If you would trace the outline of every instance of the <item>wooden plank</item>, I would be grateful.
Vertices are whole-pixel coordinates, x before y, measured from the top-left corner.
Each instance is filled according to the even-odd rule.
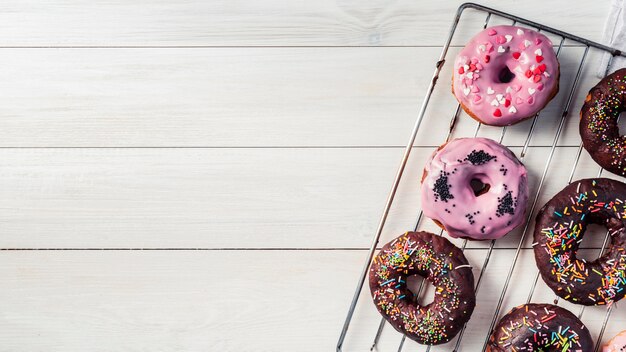
[[[45,149],[0,149],[0,223],[2,230],[0,248],[151,248],[185,247],[190,248],[338,248],[349,247],[368,248],[403,150],[394,148],[284,149]],[[433,148],[415,148],[389,219],[383,241],[414,227],[419,207],[418,185],[424,163]],[[558,148],[536,210],[564,185],[570,172],[577,148]],[[542,147],[531,147],[525,160],[529,172],[533,196],[550,149]],[[589,157],[581,159],[576,178],[597,173],[598,167]],[[498,247],[517,247],[519,231],[498,241]],[[439,229],[426,219],[421,226],[432,231]],[[486,247],[489,243],[471,243],[469,246]]]
[[[305,0],[283,1],[206,1],[198,0],[171,2],[155,0],[127,1],[119,0],[92,2],[65,0],[49,2],[39,0],[23,1],[4,1],[0,7],[0,46],[238,46],[319,46],[442,45],[455,12],[462,0],[448,1],[429,0],[425,1],[396,0],[390,1],[379,0],[364,2],[348,0],[322,0],[313,2]],[[539,0],[529,0],[525,2],[486,0],[484,4],[581,35],[598,41],[609,4],[599,3],[592,6],[577,6],[566,0],[552,1],[549,5]],[[456,43],[463,44],[479,27],[461,25]],[[468,13],[467,17],[477,26],[481,25],[484,15]]]
[[[0,111],[0,147],[155,147],[358,146],[403,146],[416,117],[440,50],[436,48],[241,48],[233,49],[0,49],[0,88],[3,92],[3,107]],[[418,145],[439,145],[444,139],[457,104],[450,91],[447,77],[452,77],[449,64],[442,73],[417,139]],[[532,145],[551,145],[583,48],[564,48],[561,57],[561,92],[541,113],[536,131],[531,141]],[[598,52],[593,52],[574,100],[561,145],[578,145],[580,141],[576,116],[587,90],[596,83],[594,63]],[[505,140],[508,145],[524,145],[531,122],[527,121],[509,128]],[[454,136],[470,135],[477,124],[464,113],[459,120]],[[498,139],[501,128],[489,127],[481,129],[480,135]],[[451,58],[458,52],[457,48],[450,52]]]
[[[134,351],[138,350],[181,351],[328,351],[334,349],[366,251],[336,251],[9,251],[0,251],[0,274],[3,278],[0,293],[0,341],[5,350],[37,351],[42,350],[84,351],[86,345],[92,351]],[[478,306],[469,323],[462,351],[476,351],[483,343],[513,250],[495,250],[489,265],[490,275],[486,276],[478,295]],[[380,318],[365,287],[348,336],[344,351],[362,351],[369,347]],[[525,302],[530,282],[534,277],[532,251],[524,250],[519,262],[530,270],[514,275],[503,309],[503,313],[511,307]],[[589,307],[583,317],[596,337],[605,307]],[[401,336],[387,325],[380,343],[380,351],[395,351]],[[607,338],[619,331],[626,321],[626,307],[618,305],[607,331]],[[487,250],[467,250],[467,255],[476,277]],[[540,280],[536,302],[551,302],[553,295]],[[407,350],[424,351],[424,347],[408,341]],[[576,314],[581,307],[564,304]],[[450,345],[437,347],[437,351],[450,350]]]

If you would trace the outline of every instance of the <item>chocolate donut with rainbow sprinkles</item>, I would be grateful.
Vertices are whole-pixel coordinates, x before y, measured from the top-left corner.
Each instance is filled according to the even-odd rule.
[[[626,184],[615,180],[604,178],[578,180],[567,186],[544,205],[537,215],[533,246],[536,262],[543,279],[556,295],[574,303],[585,305],[609,305],[622,299],[626,294]],[[598,224],[606,227],[610,236],[610,242],[604,254],[591,262],[577,257],[577,251],[589,224]]]
[[[550,304],[526,304],[521,306],[514,308],[501,319],[491,333],[487,347],[486,352],[552,351],[559,352],[589,352],[593,350],[593,341],[589,331],[577,317],[566,309]]]
[[[620,134],[618,123],[618,119],[621,113],[626,110],[626,68],[615,71],[603,79],[591,89],[581,110],[579,130],[584,147],[598,164],[607,170],[619,175],[626,176],[626,137]]]
[[[369,273],[369,283],[373,300],[378,310],[395,329],[421,344],[435,345],[448,342],[458,333],[469,319],[475,307],[474,278],[471,268],[462,251],[444,237],[425,232],[407,232],[383,246],[372,262]],[[408,278],[416,275],[422,276],[435,287],[434,301],[427,305],[420,305],[414,302],[412,293],[407,286]]]

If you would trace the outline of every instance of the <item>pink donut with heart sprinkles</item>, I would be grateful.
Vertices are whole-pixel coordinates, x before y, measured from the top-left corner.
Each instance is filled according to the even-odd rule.
[[[559,64],[550,40],[539,32],[526,28],[504,25],[487,28],[473,37],[457,56],[454,64],[453,85],[453,93],[465,111],[476,120],[488,125],[502,126],[511,125],[535,115],[558,93]]]

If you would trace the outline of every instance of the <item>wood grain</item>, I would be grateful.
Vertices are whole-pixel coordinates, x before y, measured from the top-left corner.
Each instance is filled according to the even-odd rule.
[[[396,168],[459,1],[374,0],[264,1],[60,0],[11,0],[0,3],[0,310],[0,351],[322,351],[333,350]],[[429,152],[443,141],[456,104],[446,84],[438,84],[381,241],[385,242],[415,226],[419,206],[417,181]],[[566,0],[522,2],[487,0],[483,3],[598,41],[609,4]],[[468,327],[461,351],[478,351],[483,341],[521,233],[520,229],[497,242],[478,294],[478,306]],[[566,41],[561,61],[563,90],[541,115],[525,161],[530,170],[531,195],[535,194],[545,162],[583,48]],[[566,183],[579,144],[577,114],[583,95],[595,82],[597,54],[592,51],[560,140],[558,149],[538,201],[538,207]],[[346,343],[346,351],[368,350],[380,318],[364,289]],[[501,313],[525,301],[536,271],[531,249],[522,249]],[[484,24],[484,14],[465,13],[449,58]],[[470,242],[466,252],[477,278],[490,244]],[[508,129],[503,141],[519,153],[530,125],[529,121]],[[587,259],[596,256],[605,231],[592,227],[582,245]],[[604,308],[589,308],[582,317],[595,338],[604,317]],[[584,151],[573,179],[596,176],[599,169]],[[401,335],[386,326],[378,351],[396,351]],[[624,307],[616,307],[604,340],[621,330],[626,322]],[[452,136],[472,136],[477,124],[462,114]],[[549,303],[555,295],[540,280],[532,300]],[[482,127],[478,135],[499,139],[501,128]],[[431,221],[424,219],[419,228],[437,231]],[[408,341],[404,350],[426,350]],[[576,314],[580,307],[561,302]],[[452,75],[447,64],[441,78]],[[529,233],[522,247],[532,246]],[[450,344],[431,351],[450,351]],[[495,18],[490,24],[509,23]]]
[[[0,251],[0,273],[4,287],[0,291],[0,343],[5,351],[84,351],[86,347],[94,351],[122,350],[127,351],[325,351],[333,350],[366,251],[335,251],[326,251],[14,251]],[[490,275],[486,277],[478,294],[478,308],[469,323],[462,351],[476,351],[482,345],[496,300],[504,282],[499,279],[508,269],[513,250],[497,250],[489,263]],[[364,350],[369,347],[380,319],[366,288],[362,296],[346,347],[348,351]],[[520,261],[529,272],[516,272],[513,278],[515,286],[506,297],[504,311],[525,300],[534,272],[533,251],[523,251]],[[605,307],[587,308],[583,317],[595,338]],[[387,325],[380,346],[381,351],[396,350],[401,336]],[[607,333],[611,337],[626,322],[624,306],[619,305]],[[466,254],[477,275],[487,250],[467,250]],[[550,301],[554,295],[540,282],[535,301]],[[408,341],[407,350],[424,351],[425,347]],[[564,303],[565,307],[578,314],[580,307]],[[439,351],[449,350],[451,345],[435,348]]]
[[[449,1],[374,0],[365,2],[352,0],[321,0],[313,2],[305,0],[279,1],[230,0],[208,1],[197,0],[179,1],[145,0],[134,1],[114,0],[101,1],[59,0],[53,2],[9,0],[0,4],[0,46],[265,46],[321,46],[442,45],[457,7],[464,1],[459,0]],[[578,6],[567,0],[551,1],[529,0],[522,2],[487,0],[482,3],[549,25],[568,29],[574,33],[600,40],[599,24],[605,19],[609,4],[602,2],[592,5]],[[462,45],[482,24],[485,16],[467,12],[469,26],[463,26],[454,43]]]
[[[2,227],[1,248],[335,248],[367,248],[375,231],[386,195],[402,153],[401,149],[389,148],[289,149],[49,149],[0,149],[0,223]],[[382,240],[386,241],[414,227],[419,208],[419,181],[424,163],[434,148],[415,148],[400,189]],[[535,211],[566,183],[577,149],[559,147]],[[531,146],[524,161],[529,169],[532,196],[535,192],[550,148]],[[585,155],[574,178],[597,175],[598,166]],[[498,241],[498,247],[517,247],[520,230]],[[431,221],[423,220],[423,228],[438,231]],[[487,247],[488,243],[473,243],[469,246]],[[588,245],[601,246],[599,238]],[[530,234],[526,246],[531,244]]]
[[[0,49],[0,88],[3,92],[3,105],[0,111],[0,147],[254,147],[403,146],[413,125],[440,50],[435,48],[267,48],[169,49]],[[582,48],[563,48],[561,55],[561,91],[541,114],[531,145],[551,145],[582,54]],[[417,139],[419,145],[439,145],[444,140],[457,103],[446,83],[451,74],[450,65],[445,65]],[[583,73],[583,79],[574,101],[560,145],[578,145],[580,141],[577,115],[586,93],[596,82],[594,64],[599,54],[593,50]],[[530,120],[508,129],[504,142],[508,145],[524,145],[531,124]],[[476,124],[463,113],[455,131],[455,136],[470,136]],[[498,139],[502,129],[495,127],[484,127],[479,135]],[[453,58],[458,48],[448,54]]]

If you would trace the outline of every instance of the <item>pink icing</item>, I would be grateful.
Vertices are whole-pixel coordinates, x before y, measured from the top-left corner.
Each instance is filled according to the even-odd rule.
[[[510,125],[536,114],[549,100],[558,82],[559,72],[557,59],[550,40],[542,34],[530,29],[513,26],[494,26],[486,29],[476,35],[457,56],[454,66],[453,91],[458,100],[485,124],[501,126]],[[505,83],[500,77],[505,67],[511,72],[510,81]]]
[[[603,346],[602,352],[622,352],[626,351],[626,331],[623,331],[609,341],[609,343]]]
[[[524,215],[528,196],[527,173],[524,166],[508,148],[492,140],[485,138],[462,138],[453,140],[432,154],[425,168],[427,175],[421,186],[421,199],[424,215],[443,224],[451,237],[467,237],[480,240],[500,238],[524,222]],[[476,196],[470,184],[471,179],[476,179],[490,186],[487,192]]]

